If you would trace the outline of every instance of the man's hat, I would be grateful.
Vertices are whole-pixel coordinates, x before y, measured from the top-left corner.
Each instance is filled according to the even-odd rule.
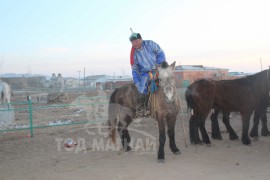
[[[131,42],[137,39],[141,39],[142,38],[140,34],[141,33],[134,33],[131,27],[130,29],[132,34],[130,35],[129,39]]]

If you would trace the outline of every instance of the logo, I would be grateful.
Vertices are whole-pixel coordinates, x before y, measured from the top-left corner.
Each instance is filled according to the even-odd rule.
[[[63,133],[62,136],[64,136],[67,138],[55,138],[56,143],[58,152],[65,152],[63,151],[78,153],[85,153],[93,151],[105,152],[106,151],[113,151],[118,152],[123,150],[122,142],[116,126],[116,130],[115,135],[117,138],[114,144],[109,136],[111,127],[100,124],[92,125],[94,124],[86,124],[84,127]],[[131,147],[131,151],[140,154],[155,154],[157,151],[157,142],[155,137],[151,134],[142,130],[137,129],[129,127],[128,130],[131,135],[129,146]],[[66,137],[67,135],[74,136],[75,131],[77,135],[81,133],[78,133],[82,131],[83,137],[75,138]]]

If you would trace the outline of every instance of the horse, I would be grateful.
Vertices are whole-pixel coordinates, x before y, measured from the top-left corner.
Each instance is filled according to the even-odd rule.
[[[50,85],[52,88],[53,93],[54,92],[56,87],[57,87],[57,78],[55,74],[56,73],[53,73],[51,78],[50,81]]]
[[[175,62],[169,65],[165,62],[161,64],[161,67],[157,67],[158,77],[159,82],[157,86],[158,87],[157,91],[153,92],[149,98],[150,110],[151,117],[155,118],[157,122],[159,131],[159,146],[157,158],[158,162],[165,162],[164,148],[166,137],[165,129],[167,123],[167,131],[169,138],[169,144],[171,151],[175,154],[180,154],[180,151],[177,147],[175,143],[175,125],[176,119],[180,109],[180,104],[178,99],[173,75],[173,71],[175,67]],[[108,109],[108,118],[109,132],[113,143],[115,143],[116,133],[117,128],[122,144],[125,151],[130,151],[131,149],[129,144],[131,140],[128,129],[129,125],[136,116],[136,107],[138,107],[138,99],[141,99],[141,95],[136,87],[132,82],[117,89],[111,94]]]
[[[57,78],[55,74],[56,73],[53,73],[50,81],[50,86],[51,86],[54,93],[55,89],[56,88],[60,88],[60,92],[61,94],[64,90],[65,85],[65,81],[62,76],[61,73],[58,73]]]
[[[269,70],[265,70],[255,74],[241,78],[233,80],[226,80],[216,81],[212,80],[204,79],[199,80],[189,86],[185,92],[185,96],[188,107],[192,109],[193,113],[190,118],[189,122],[190,136],[190,140],[191,144],[211,144],[207,133],[205,127],[205,121],[208,114],[212,108],[219,108],[226,111],[230,112],[232,111],[236,112],[240,112],[242,120],[242,136],[241,140],[244,145],[250,145],[251,143],[248,133],[251,114],[252,116],[253,111],[259,111],[261,107],[264,107],[267,102],[269,97],[270,83],[270,68]],[[202,142],[199,136],[198,127],[199,127],[202,137]]]
[[[10,104],[11,92],[12,94],[10,86],[5,82],[1,81],[0,82],[0,86],[1,100],[1,104],[3,103],[5,106],[7,103],[9,108],[10,106]]]
[[[56,79],[57,85],[57,87],[61,88],[60,89],[61,94],[64,90],[65,85],[65,81],[62,76],[61,73],[58,73],[58,75]]]

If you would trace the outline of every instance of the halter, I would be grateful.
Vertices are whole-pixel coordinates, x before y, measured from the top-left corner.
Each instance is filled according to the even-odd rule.
[[[169,103],[174,102],[176,95],[176,88],[174,84],[167,84],[169,85],[161,86],[160,84],[163,94],[163,98],[164,96],[165,101]],[[169,87],[173,89],[174,91],[172,98],[172,100],[171,101],[167,100],[167,98],[165,96],[164,90],[163,89],[167,87]]]

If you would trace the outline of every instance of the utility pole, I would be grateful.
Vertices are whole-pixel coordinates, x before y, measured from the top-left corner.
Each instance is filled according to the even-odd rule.
[[[81,70],[80,70],[76,72],[80,73],[79,74],[78,87],[80,87],[80,74]]]
[[[84,68],[84,78],[83,82],[84,94],[85,92],[85,66]]]

